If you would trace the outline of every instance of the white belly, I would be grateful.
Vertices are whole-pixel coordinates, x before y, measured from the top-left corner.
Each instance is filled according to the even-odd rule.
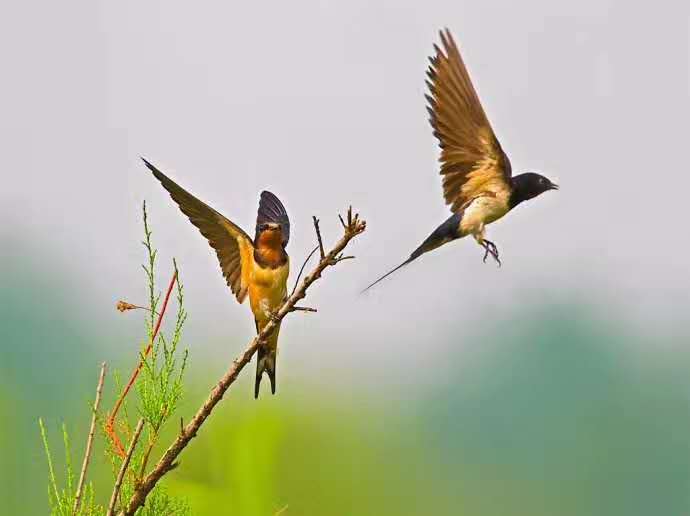
[[[509,210],[506,196],[500,195],[494,196],[482,196],[473,200],[464,210],[460,224],[460,229],[463,236],[471,234],[475,235],[482,234],[485,226],[497,220],[506,214]]]

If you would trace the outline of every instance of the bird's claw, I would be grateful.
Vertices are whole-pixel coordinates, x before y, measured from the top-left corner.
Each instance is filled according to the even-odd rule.
[[[486,263],[488,256],[491,255],[493,259],[497,262],[498,266],[501,267],[502,263],[499,257],[499,253],[497,247],[492,241],[484,240],[482,244],[485,250],[485,253],[483,258],[483,262]]]

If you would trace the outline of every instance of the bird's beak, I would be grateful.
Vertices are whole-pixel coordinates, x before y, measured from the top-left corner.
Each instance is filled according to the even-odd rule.
[[[555,184],[552,183],[549,188],[551,190],[559,190],[559,185]]]

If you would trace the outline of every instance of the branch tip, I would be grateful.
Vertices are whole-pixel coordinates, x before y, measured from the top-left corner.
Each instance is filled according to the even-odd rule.
[[[318,246],[320,253],[320,257],[322,261],[325,257],[325,253],[322,240],[319,223],[320,221],[315,217],[317,216],[312,216],[314,226],[317,237],[318,242]]]
[[[316,313],[318,310],[314,308],[308,307],[297,306],[293,306],[290,310],[292,312],[299,311]]]

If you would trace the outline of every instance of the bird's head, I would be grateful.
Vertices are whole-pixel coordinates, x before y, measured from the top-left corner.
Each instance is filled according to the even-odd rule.
[[[559,186],[544,176],[540,174],[532,172],[528,172],[512,177],[512,184],[513,192],[511,198],[511,203],[513,207],[522,202],[533,198],[549,190],[558,190]]]
[[[283,237],[281,225],[279,223],[268,222],[262,223],[257,226],[257,245],[263,247],[271,247],[282,246]]]

